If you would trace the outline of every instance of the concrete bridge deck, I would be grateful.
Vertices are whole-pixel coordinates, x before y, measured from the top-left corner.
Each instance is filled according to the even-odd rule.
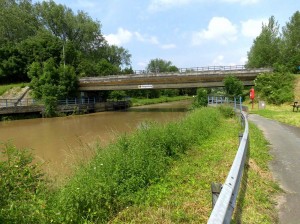
[[[80,79],[79,90],[84,92],[85,91],[114,90],[150,89],[160,89],[183,88],[212,87],[220,87],[224,86],[223,79],[229,75],[233,75],[240,79],[245,85],[253,85],[253,82],[257,75],[261,73],[271,72],[273,70],[269,68],[249,69],[245,69],[245,67],[230,67],[230,69],[224,69],[224,65],[219,67],[216,67],[212,70],[203,70],[202,68],[197,70],[193,69],[179,70],[179,72],[167,73],[146,73],[125,75],[98,77],[86,77]]]

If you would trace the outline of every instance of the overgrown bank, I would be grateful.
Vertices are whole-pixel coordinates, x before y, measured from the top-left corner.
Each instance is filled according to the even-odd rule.
[[[79,168],[75,175],[68,180],[65,186],[55,189],[46,186],[41,176],[23,161],[25,157],[19,156],[20,162],[0,163],[1,174],[5,164],[13,170],[17,169],[22,166],[24,178],[32,177],[33,183],[19,187],[20,182],[10,181],[18,172],[13,172],[7,177],[5,182],[1,182],[4,200],[1,200],[1,221],[6,222],[31,223],[29,222],[50,223],[105,223],[114,218],[116,223],[123,222],[142,223],[137,218],[142,218],[149,224],[161,217],[155,217],[143,212],[148,209],[156,208],[153,214],[165,214],[164,219],[159,223],[172,222],[191,222],[200,223],[209,216],[210,209],[210,181],[223,182],[227,174],[235,154],[238,142],[237,137],[239,126],[236,120],[224,118],[219,110],[212,108],[205,108],[191,113],[181,121],[162,126],[146,123],[134,134],[129,136],[124,135],[115,143],[104,149],[98,149],[95,158],[87,164]],[[263,216],[265,220],[274,220],[272,216],[273,206],[270,201],[271,195],[275,192],[270,178],[266,180],[261,174],[267,174],[266,162],[269,158],[266,147],[261,149],[259,145],[253,158],[260,158],[255,164],[254,179],[248,180],[248,189],[255,188],[253,200],[250,196],[250,201],[245,208],[255,206],[255,217]],[[253,144],[260,142],[267,143],[254,137]],[[17,195],[11,194],[12,190],[20,189]],[[160,207],[170,213],[161,213]],[[262,194],[255,195],[257,191],[256,185]],[[195,211],[192,216],[186,210],[190,210]],[[267,209],[262,211],[260,205]],[[135,216],[126,212],[132,212]],[[15,209],[20,207],[24,210]],[[263,202],[258,203],[263,198]]]

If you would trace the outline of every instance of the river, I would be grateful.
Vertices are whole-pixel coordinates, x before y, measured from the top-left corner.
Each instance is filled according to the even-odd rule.
[[[167,103],[131,108],[127,111],[107,112],[103,112],[84,115],[73,116],[53,118],[46,118],[23,120],[0,122],[0,142],[5,143],[10,142],[19,148],[26,148],[31,149],[37,161],[42,162],[46,172],[52,176],[62,175],[69,172],[75,163],[89,158],[92,153],[95,143],[104,146],[115,139],[120,134],[125,133],[129,133],[136,129],[143,121],[154,121],[160,123],[164,123],[182,118],[185,114],[191,101],[180,101],[178,102]]]

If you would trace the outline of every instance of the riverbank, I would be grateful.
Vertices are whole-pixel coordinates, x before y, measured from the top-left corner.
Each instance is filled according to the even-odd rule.
[[[131,98],[132,106],[137,107],[135,106],[140,106],[154,104],[164,103],[168,102],[172,102],[184,100],[191,99],[194,97],[190,96],[178,96],[172,97],[162,96],[158,98],[149,99],[145,98]]]
[[[79,167],[75,175],[66,180],[66,184],[57,188],[49,187],[45,188],[41,176],[35,175],[39,191],[20,188],[24,195],[31,194],[18,204],[18,208],[12,207],[14,196],[1,205],[1,217],[3,221],[14,218],[20,223],[25,223],[23,214],[32,214],[26,217],[28,223],[38,219],[38,223],[57,222],[75,222],[103,223],[109,221],[115,223],[125,222],[144,223],[169,223],[177,222],[202,223],[206,221],[211,210],[211,201],[210,182],[224,182],[224,181],[236,152],[238,143],[237,135],[239,128],[238,119],[226,119],[222,116],[220,111],[214,108],[205,108],[191,113],[185,118],[180,121],[161,126],[157,124],[145,123],[141,125],[139,130],[131,135],[123,135],[113,144],[104,149],[98,147],[95,158],[88,163]],[[243,213],[235,218],[238,222],[239,217],[246,223],[273,223],[276,219],[276,212],[274,203],[272,199],[277,191],[277,186],[270,177],[267,164],[269,159],[267,143],[257,129],[251,127],[251,139],[250,166],[248,171],[245,197],[240,198],[240,208]],[[11,163],[12,171],[19,168]],[[10,208],[17,209],[12,213]],[[7,217],[8,213],[13,217]]]

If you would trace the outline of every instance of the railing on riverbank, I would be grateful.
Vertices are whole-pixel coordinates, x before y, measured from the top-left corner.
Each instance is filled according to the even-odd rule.
[[[239,108],[241,115],[242,124],[244,127],[244,132],[240,139],[239,147],[231,168],[224,184],[221,188],[212,212],[208,221],[208,224],[224,224],[230,223],[235,206],[243,174],[245,163],[247,158],[247,154],[249,149],[249,131],[247,117],[246,113],[242,111],[242,105],[241,98],[239,98]],[[218,104],[229,103],[230,100],[225,97],[210,97],[208,98],[209,104],[215,105]],[[235,109],[237,109],[236,99],[234,100]]]
[[[93,112],[108,111],[124,109],[129,108],[130,104],[128,100],[103,102],[102,98],[68,98],[66,99],[58,100],[56,110],[61,113],[84,113]],[[29,98],[20,100],[16,99],[0,99],[0,115],[14,114],[33,113],[39,113],[43,114],[45,109],[43,103],[33,99]]]
[[[242,97],[240,96],[236,97],[220,96],[208,96],[208,104],[214,106],[216,106],[222,104],[226,104],[230,106],[233,106],[235,110],[239,110],[242,111],[243,109],[242,101]]]

